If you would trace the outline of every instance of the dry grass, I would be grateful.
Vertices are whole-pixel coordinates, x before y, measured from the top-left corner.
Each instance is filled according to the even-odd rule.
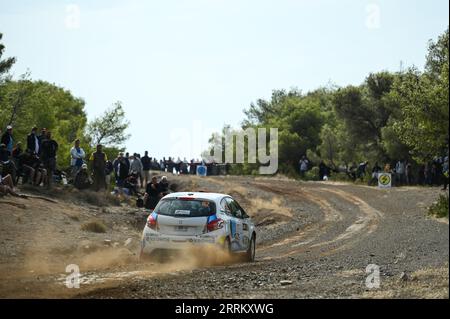
[[[397,277],[384,282],[382,280],[380,289],[369,291],[364,293],[363,297],[366,298],[385,299],[390,298],[406,298],[429,299],[449,299],[449,271],[448,266],[440,268],[428,268],[416,271],[409,276],[409,280],[403,282]]]
[[[107,229],[106,225],[103,222],[99,221],[91,221],[81,225],[81,230],[90,232],[99,233],[106,233]]]

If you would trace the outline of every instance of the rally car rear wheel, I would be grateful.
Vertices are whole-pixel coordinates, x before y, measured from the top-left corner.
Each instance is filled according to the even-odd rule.
[[[246,259],[248,262],[252,262],[255,260],[256,246],[256,239],[254,234],[253,234],[246,253]]]

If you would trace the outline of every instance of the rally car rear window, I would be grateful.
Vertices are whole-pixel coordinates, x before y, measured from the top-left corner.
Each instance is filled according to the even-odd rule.
[[[158,214],[163,215],[177,217],[205,217],[210,216],[216,213],[216,206],[214,202],[208,200],[198,199],[188,199],[169,198],[161,200],[157,206],[154,211]]]

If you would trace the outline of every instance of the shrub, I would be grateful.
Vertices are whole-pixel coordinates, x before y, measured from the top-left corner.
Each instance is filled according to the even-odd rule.
[[[428,214],[434,216],[438,218],[442,218],[447,217],[448,219],[449,211],[449,196],[447,195],[440,195],[439,199],[433,204],[428,208]]]
[[[81,226],[81,230],[86,231],[97,233],[105,233],[107,229],[106,225],[103,222],[99,221],[90,221],[92,222],[85,223]]]
[[[305,177],[306,180],[315,181],[319,180],[319,167],[315,166],[310,169],[310,170],[306,172]]]

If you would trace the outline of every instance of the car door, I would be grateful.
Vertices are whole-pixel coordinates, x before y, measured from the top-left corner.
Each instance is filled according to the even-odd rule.
[[[230,209],[231,213],[230,224],[230,241],[232,250],[245,250],[244,241],[243,239],[244,235],[243,230],[243,226],[242,211],[237,203],[231,198],[226,198],[227,205]]]
[[[237,206],[239,210],[236,216],[240,219],[240,223],[242,224],[242,231],[241,242],[242,248],[243,250],[247,250],[249,246],[252,233],[252,224],[250,220],[250,218],[245,211],[239,204],[236,200],[235,203]]]

